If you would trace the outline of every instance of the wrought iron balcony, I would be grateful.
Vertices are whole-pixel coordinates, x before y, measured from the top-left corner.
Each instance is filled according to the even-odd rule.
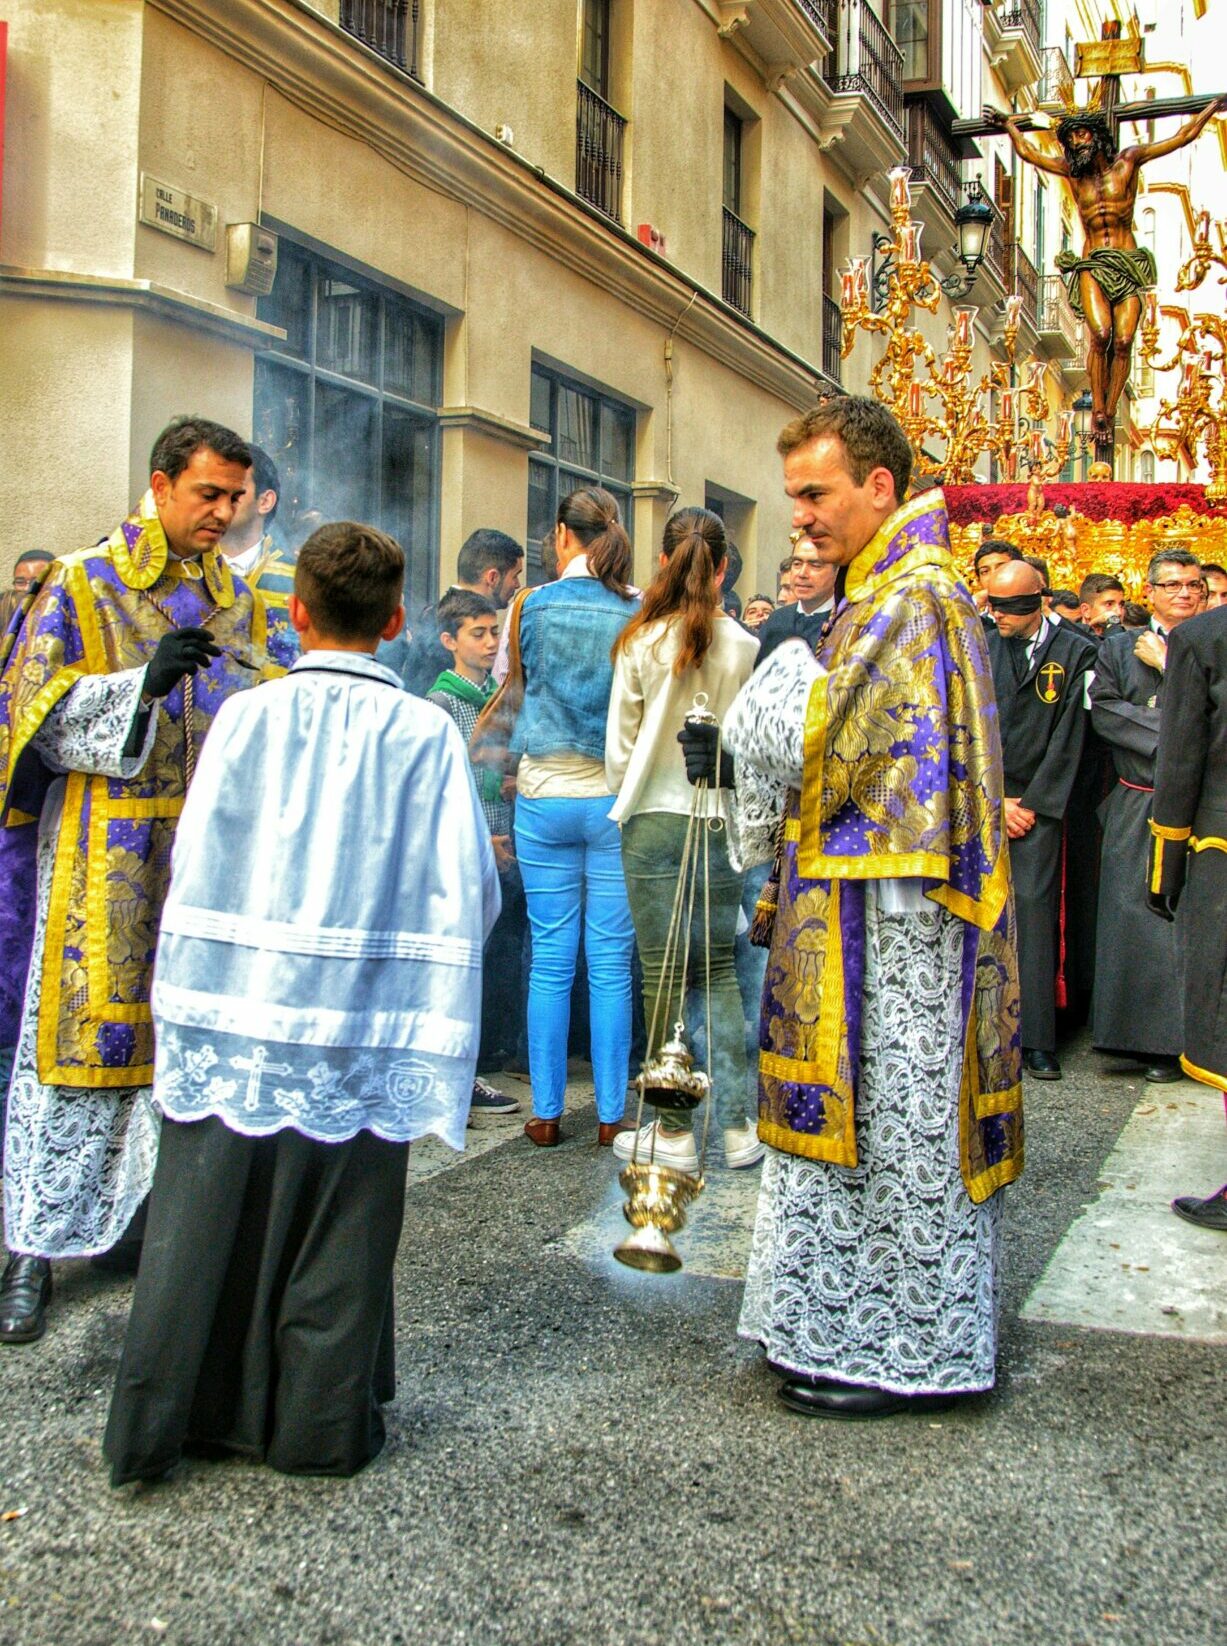
[[[824,62],[823,76],[834,91],[865,94],[883,119],[901,138],[904,127],[903,53],[890,37],[882,23],[863,0],[840,0],[834,49]]]
[[[734,213],[725,206],[723,212],[722,273],[722,293],[724,301],[748,317],[751,311],[754,232]]]
[[[1023,317],[1034,330],[1038,326],[1040,277],[1037,268],[1019,244],[1015,243],[1011,249],[1013,282],[1015,291],[1024,298]]]
[[[623,171],[623,148],[626,120],[583,81],[578,81],[576,170],[576,192],[584,199],[615,221],[620,221]]]
[[[1009,0],[998,15],[999,26],[1003,33],[1020,32],[1027,38],[1038,57],[1041,51],[1041,0]]]
[[[962,183],[961,158],[950,137],[924,101],[909,101],[906,107],[906,134],[908,162],[913,183],[931,188],[952,218],[961,203]]]
[[[416,78],[421,79],[418,57],[420,0],[341,0],[340,19],[341,27],[394,65]]]
[[[984,265],[1004,290],[1007,288],[1009,279],[1009,244],[1007,240],[1005,219],[999,210],[995,214],[989,232]]]
[[[842,312],[839,301],[824,293],[822,300],[822,368],[825,376],[837,384],[842,381],[842,352],[843,330]]]
[[[1060,46],[1053,46],[1044,49],[1042,54],[1043,68],[1036,90],[1036,105],[1045,108],[1064,108],[1068,99],[1074,95],[1075,81],[1064,51]]]
[[[798,6],[822,32],[828,41],[834,41],[836,33],[836,22],[838,7],[838,0],[797,0]]]
[[[1054,358],[1072,359],[1078,354],[1081,340],[1079,323],[1069,303],[1064,280],[1058,274],[1046,274],[1041,277],[1038,328],[1040,342]]]

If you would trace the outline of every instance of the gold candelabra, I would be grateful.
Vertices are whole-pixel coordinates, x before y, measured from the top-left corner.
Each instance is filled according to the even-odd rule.
[[[1072,437],[1072,413],[1062,413],[1054,440],[1044,431],[1049,409],[1044,384],[1046,365],[1032,357],[1018,365],[1015,355],[1024,299],[1016,294],[1006,299],[1003,341],[1006,357],[974,381],[972,362],[976,306],[956,305],[954,323],[947,328],[948,352],[940,359],[915,322],[915,310],[937,313],[942,287],[921,252],[922,224],[912,221],[909,169],[897,166],[889,174],[892,235],[885,266],[889,277],[880,308],[876,308],[867,257],[853,257],[841,275],[842,357],[851,355],[860,332],[885,338],[885,348],[869,373],[869,391],[891,409],[910,440],[918,472],[956,484],[971,483],[980,454],[991,452],[1004,479],[1053,480],[1065,466]],[[926,450],[926,441],[941,441],[945,448],[940,458]]]
[[[1212,502],[1227,500],[1227,319],[1207,312],[1190,315],[1183,307],[1160,305],[1154,291],[1145,296],[1141,328],[1142,360],[1159,373],[1177,372],[1175,395],[1161,400],[1153,423],[1140,432],[1150,440],[1158,457],[1175,462],[1183,457],[1194,465],[1203,454],[1210,474],[1205,495]],[[1217,254],[1211,246],[1209,212],[1198,214],[1192,254],[1177,275],[1177,290],[1196,291],[1215,264],[1227,270],[1227,224],[1216,225],[1221,249]],[[1175,321],[1180,328],[1170,356],[1161,359],[1160,330],[1164,318]],[[1218,283],[1227,285],[1227,274]]]
[[[1202,284],[1210,270],[1215,265],[1227,271],[1227,220],[1219,220],[1215,225],[1219,246],[1217,253],[1213,248],[1210,237],[1211,223],[1210,212],[1203,210],[1195,218],[1192,254],[1178,273],[1176,285],[1178,291],[1194,290]],[[1219,276],[1219,285],[1227,285],[1227,273]]]

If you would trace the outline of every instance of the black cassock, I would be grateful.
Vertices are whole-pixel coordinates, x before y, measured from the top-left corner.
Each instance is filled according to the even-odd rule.
[[[994,627],[987,634],[999,712],[1006,794],[1036,813],[1036,822],[1025,836],[1008,842],[1016,908],[1021,995],[1021,1036],[1025,1048],[1053,1052],[1056,1043],[1055,982],[1057,966],[1062,822],[1081,760],[1087,717],[1083,702],[1086,671],[1096,663],[1095,646],[1068,624],[1052,624],[1027,664],[1021,641],[1003,639]]]
[[[1227,607],[1187,620],[1175,630],[1169,642],[1153,801],[1152,831],[1154,838],[1148,887],[1169,896],[1181,891],[1179,915],[1186,957],[1185,1030],[1182,1064],[1189,1075],[1227,1091]]]
[[[1092,1022],[1094,1047],[1138,1058],[1178,1056],[1184,1047],[1184,1019],[1179,926],[1159,920],[1147,906],[1146,878],[1152,837],[1149,827],[1164,675],[1133,655],[1139,631],[1121,630],[1107,637],[1100,650],[1090,691],[1093,727],[1110,748],[1117,780],[1102,808],[1103,833]]]

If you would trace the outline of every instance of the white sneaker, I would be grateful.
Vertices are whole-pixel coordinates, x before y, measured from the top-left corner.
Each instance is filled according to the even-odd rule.
[[[747,1121],[743,1126],[725,1129],[723,1133],[726,1166],[730,1168],[748,1167],[757,1164],[765,1154],[765,1144],[758,1138],[755,1124]]]
[[[647,1164],[651,1156],[657,1164],[673,1167],[694,1175],[698,1170],[698,1154],[692,1132],[670,1133],[661,1130],[658,1122],[651,1122],[637,1131],[628,1131],[618,1135],[612,1146],[615,1157],[628,1162],[636,1152],[639,1164]],[[653,1133],[655,1133],[655,1146],[653,1155]]]

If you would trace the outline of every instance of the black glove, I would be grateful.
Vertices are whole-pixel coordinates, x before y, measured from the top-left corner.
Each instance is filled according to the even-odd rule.
[[[1149,892],[1147,896],[1147,903],[1150,911],[1166,921],[1170,922],[1174,921],[1176,910],[1181,894],[1178,890],[1171,893]]]
[[[705,781],[727,788],[734,788],[734,758],[726,751],[720,748],[718,773],[717,768],[717,750],[719,746],[719,728],[714,725],[686,721],[679,732],[677,740],[682,747],[688,781],[694,786]]]
[[[221,655],[221,649],[209,631],[196,627],[185,627],[168,633],[160,640],[147,668],[144,689],[145,694],[154,698],[163,698],[185,675],[192,674],[201,666],[207,667],[211,659]]]

